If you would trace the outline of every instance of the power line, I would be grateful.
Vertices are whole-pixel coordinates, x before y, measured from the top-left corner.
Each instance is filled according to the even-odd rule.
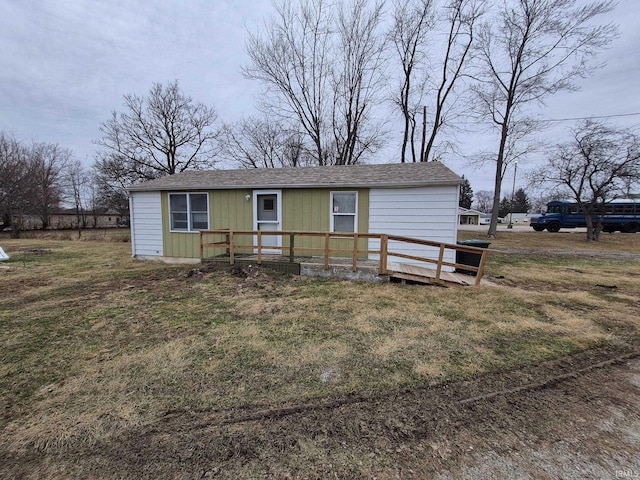
[[[542,122],[542,121],[553,122],[574,121],[579,120],[600,119],[615,118],[622,117],[639,116],[640,112],[636,112],[634,113],[616,114],[596,116],[580,117],[576,117],[556,119],[547,119],[535,120]]]
[[[625,117],[640,116],[640,112],[635,112],[631,113],[618,114],[604,115],[599,115],[579,117],[573,117],[553,119],[542,118],[538,119],[531,119],[526,121],[538,123],[551,122],[558,123],[568,121],[586,120],[599,119],[620,118]],[[476,121],[454,122],[450,122],[450,125],[462,125],[475,124],[480,125],[489,123],[485,121],[478,120]]]

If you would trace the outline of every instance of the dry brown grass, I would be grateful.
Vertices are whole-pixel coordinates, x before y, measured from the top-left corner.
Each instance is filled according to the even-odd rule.
[[[361,283],[263,274],[245,279],[226,272],[210,272],[186,278],[189,267],[134,261],[126,244],[32,239],[3,241],[2,246],[13,258],[0,273],[4,301],[0,306],[0,394],[4,415],[0,422],[0,449],[17,451],[63,449],[104,440],[128,428],[152,422],[171,411],[232,410],[254,405],[277,406],[296,404],[305,400],[436,383],[497,369],[517,367],[605,343],[623,345],[637,341],[637,313],[640,302],[640,262],[614,256],[563,255],[556,252],[578,250],[572,237],[542,233],[501,235],[495,246],[518,253],[491,253],[487,274],[498,286],[441,289],[432,287]],[[605,235],[601,252],[634,254],[640,250],[640,236]]]
[[[526,233],[516,231],[500,230],[496,238],[487,240],[491,242],[490,248],[495,250],[506,249],[510,250],[515,249],[532,250],[540,252],[548,251],[569,252],[612,252],[617,253],[622,252],[640,254],[640,242],[637,235],[617,233],[602,233],[598,242],[590,242],[586,240],[586,233],[573,230],[563,230],[557,233],[531,231]],[[486,231],[462,231],[458,233],[459,240],[480,239],[486,239]]]

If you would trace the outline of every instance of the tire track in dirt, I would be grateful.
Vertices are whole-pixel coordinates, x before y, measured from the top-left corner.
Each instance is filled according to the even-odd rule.
[[[49,465],[76,478],[336,478],[517,478],[550,478],[602,478],[604,473],[633,467],[640,445],[634,446],[618,430],[628,421],[631,430],[640,423],[639,410],[634,408],[640,386],[622,384],[630,363],[640,357],[640,348],[609,345],[536,365],[481,375],[468,379],[377,394],[344,396],[313,402],[270,408],[264,405],[252,405],[229,411],[172,411],[154,423],[127,431],[100,444],[66,450],[31,452],[9,456],[0,455],[0,473],[12,478],[45,477]],[[568,466],[582,463],[587,470],[566,471]]]
[[[222,418],[210,418],[195,425],[190,425],[188,429],[201,428],[208,428],[279,419],[312,411],[316,412],[324,410],[328,411],[345,406],[375,401],[379,402],[391,398],[421,391],[434,390],[450,387],[450,382],[429,387],[419,387],[402,389],[387,395],[354,395],[334,400],[309,403],[287,407],[263,410],[248,414],[240,415],[234,415],[237,409],[223,414],[218,413]],[[621,364],[631,359],[640,358],[640,351],[634,351],[608,359],[568,372],[510,388],[487,392],[472,397],[457,399],[454,403],[458,405],[464,405],[527,392],[551,387],[569,379],[574,379],[593,371],[615,365]],[[180,416],[186,412],[173,411],[168,413],[165,418]],[[251,410],[251,405],[243,407]]]

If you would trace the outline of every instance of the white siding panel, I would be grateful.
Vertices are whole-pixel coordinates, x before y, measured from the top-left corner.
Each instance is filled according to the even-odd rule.
[[[159,192],[131,192],[131,218],[132,240],[132,252],[134,256],[163,256],[163,238],[162,219],[161,196]]]
[[[371,189],[369,199],[369,232],[399,235],[446,243],[457,243],[458,186],[433,186],[428,187],[397,189]],[[439,249],[416,245],[410,245],[397,242],[389,242],[389,251],[438,259]],[[389,256],[389,261],[394,262],[417,263],[412,260]],[[370,250],[379,249],[379,240],[372,239],[368,242]],[[445,261],[455,262],[455,253],[452,251],[446,251]],[[378,255],[370,255],[372,259]]]

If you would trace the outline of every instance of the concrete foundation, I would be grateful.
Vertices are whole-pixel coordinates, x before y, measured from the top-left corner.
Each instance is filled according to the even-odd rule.
[[[136,255],[133,257],[139,260],[150,261],[156,261],[165,263],[170,264],[201,264],[201,258],[171,257],[162,256],[140,255]]]
[[[341,278],[351,280],[356,280],[380,282],[385,282],[389,280],[389,277],[385,275],[379,275],[379,271],[377,267],[371,266],[359,266],[356,272],[353,272],[351,265],[330,264],[328,269],[324,269],[324,265],[317,263],[300,263],[300,274],[306,276],[312,276],[330,278]]]

